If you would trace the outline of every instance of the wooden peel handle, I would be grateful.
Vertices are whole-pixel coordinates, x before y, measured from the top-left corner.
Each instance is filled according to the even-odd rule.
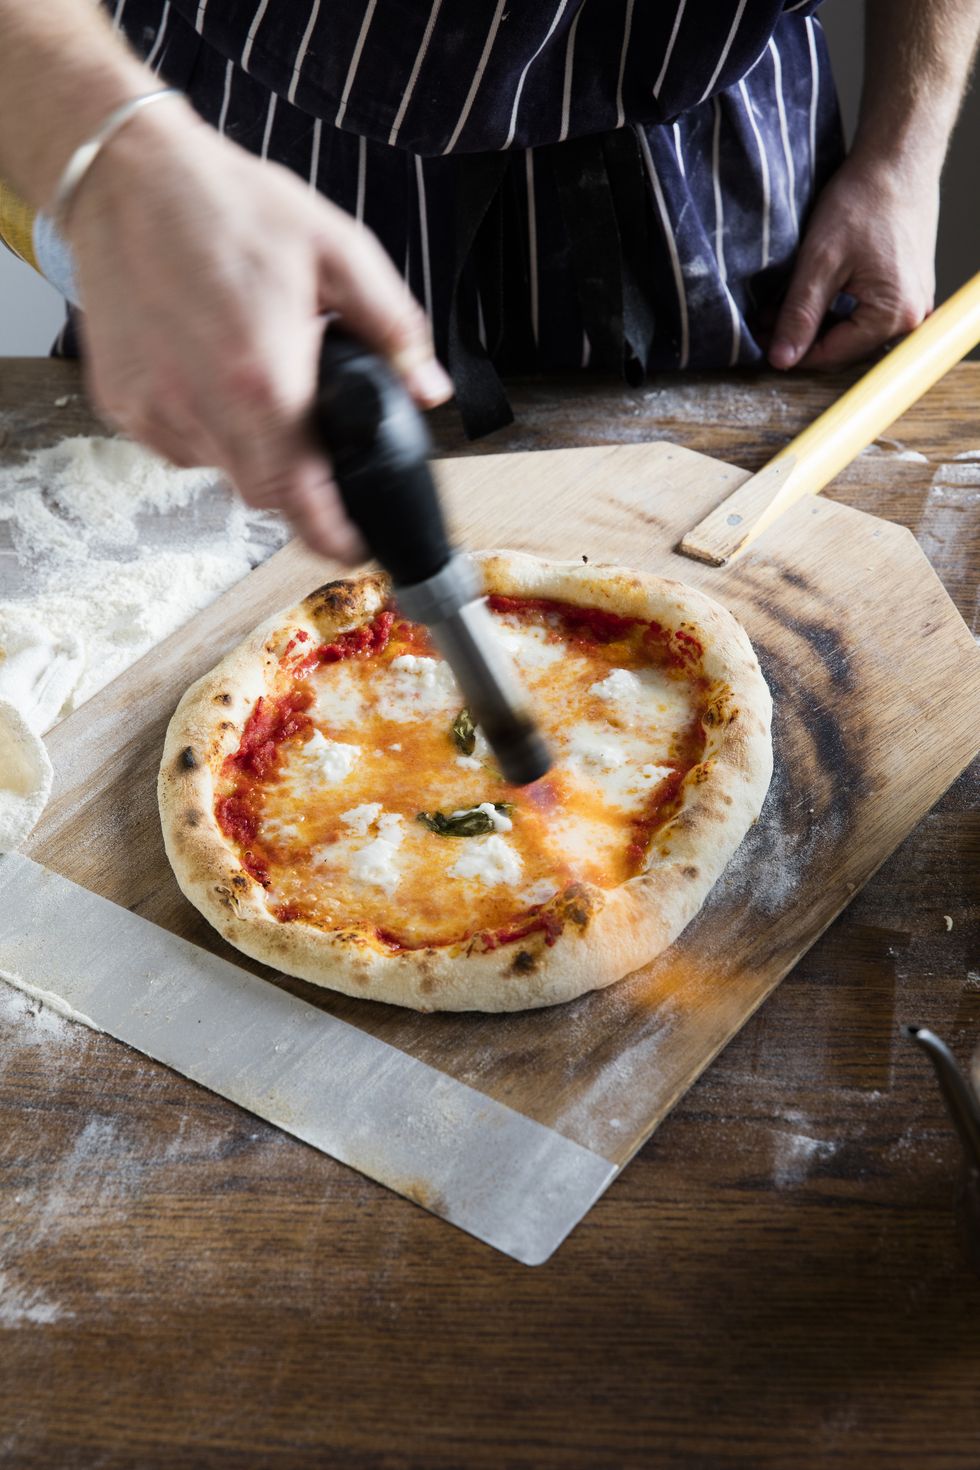
[[[973,277],[775,457],[684,537],[678,549],[684,554],[719,566],[755,539],[787,509],[806,495],[819,493],[854,458],[980,342],[980,272]]]

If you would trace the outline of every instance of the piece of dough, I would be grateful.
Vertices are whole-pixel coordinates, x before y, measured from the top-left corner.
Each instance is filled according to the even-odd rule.
[[[33,828],[47,803],[53,779],[53,769],[46,750],[39,736],[34,732],[18,709],[7,700],[0,700],[0,853],[18,848]]]
[[[54,632],[26,610],[13,605],[0,606],[0,698],[15,706],[36,733],[43,733],[54,724],[81,677],[84,663],[84,650],[80,639],[72,634]]]

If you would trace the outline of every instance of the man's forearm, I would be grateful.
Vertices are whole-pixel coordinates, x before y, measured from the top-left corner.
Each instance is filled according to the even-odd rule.
[[[91,135],[117,105],[159,85],[152,73],[139,62],[115,34],[100,11],[83,0],[0,0],[0,174],[36,209],[48,204],[62,170],[75,147]]]
[[[939,171],[967,87],[980,33],[980,0],[867,0],[864,81],[859,121],[852,154],[878,162],[892,160],[899,166],[912,162]]]

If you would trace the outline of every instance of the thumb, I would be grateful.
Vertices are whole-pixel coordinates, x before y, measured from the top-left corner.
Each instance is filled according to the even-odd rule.
[[[865,359],[895,336],[890,320],[871,307],[860,302],[852,316],[833,327],[810,351],[802,365],[805,369],[834,370]]]
[[[844,275],[839,264],[826,256],[818,256],[804,247],[797,262],[787,293],[779,312],[773,333],[768,356],[773,367],[782,370],[790,369],[801,360],[812,346],[828,308],[844,282]]]
[[[435,357],[429,321],[372,232],[352,223],[337,236],[336,231],[322,241],[319,268],[320,307],[338,313],[347,329],[390,361],[419,405],[428,409],[453,396],[453,383]]]

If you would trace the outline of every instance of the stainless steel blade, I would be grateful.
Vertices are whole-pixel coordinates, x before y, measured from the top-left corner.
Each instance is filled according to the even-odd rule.
[[[13,852],[0,857],[0,967],[54,994],[106,1032],[379,1182],[527,1265],[544,1262],[617,1174],[615,1164],[378,1039]]]

